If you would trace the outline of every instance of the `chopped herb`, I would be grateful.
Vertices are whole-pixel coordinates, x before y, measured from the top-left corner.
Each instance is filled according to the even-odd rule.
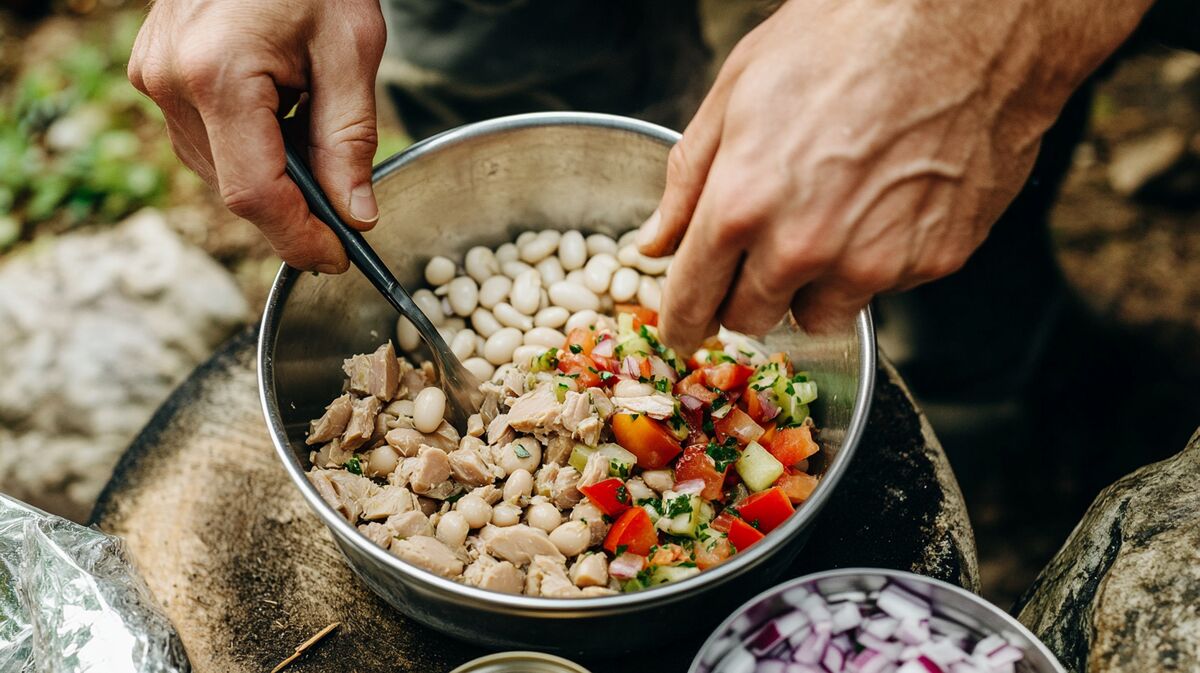
[[[580,344],[570,344],[569,349],[572,353],[577,354],[581,353],[583,349]]]
[[[682,514],[691,513],[692,511],[691,499],[689,495],[684,494],[672,499],[668,505],[666,517],[674,517]]]
[[[589,366],[587,369],[592,373],[595,374],[599,374],[599,370],[598,370],[594,367]]]
[[[685,419],[684,419],[677,410],[670,418],[669,421],[673,429],[677,431],[682,430],[686,423]]]
[[[655,379],[654,386],[659,392],[665,393],[669,391],[670,387],[670,382],[665,378],[659,378]]]
[[[652,507],[655,511],[661,515],[663,511],[661,501],[656,498],[645,498],[635,502],[636,505],[645,507],[648,506]]]
[[[467,490],[461,490],[447,497],[444,501],[452,504],[456,502],[467,494]]]
[[[760,528],[760,524],[759,519],[754,519],[747,522],[752,527],[756,529],[756,530]]]
[[[529,451],[525,449],[523,445],[519,443],[514,443],[515,445],[514,452],[518,458],[524,459],[525,458],[529,458],[531,455]]]
[[[718,473],[724,473],[728,467],[739,459],[740,455],[736,447],[736,439],[731,447],[728,442],[725,444],[719,444],[710,441],[706,448],[706,454],[715,462],[715,468]]]
[[[615,496],[619,503],[626,504],[630,502],[630,497],[626,488],[623,484],[616,489]]]
[[[722,396],[714,399],[711,406],[713,411],[716,411],[722,408],[728,404],[728,399]]]
[[[795,390],[793,385],[790,380],[785,386],[785,390],[788,395],[795,395]]]
[[[651,380],[646,377],[642,376],[638,376],[638,381],[641,383],[649,383],[650,381]]]
[[[739,353],[745,357],[749,359],[752,359],[754,355],[753,353],[743,350],[739,349]]]
[[[636,413],[632,413],[634,414],[631,414],[631,421],[635,421],[639,418],[640,414]]]
[[[609,523],[609,524],[613,523],[613,519],[608,515],[606,514],[602,514],[602,519],[605,523]]]
[[[625,553],[628,548],[628,545],[618,545],[615,551],[615,555],[618,557]]]
[[[347,471],[357,475],[362,475],[362,467],[358,456],[353,456],[347,460],[344,465]]]
[[[576,372],[577,373],[566,374],[562,375],[567,378],[576,379],[580,376],[580,373]]]
[[[609,466],[609,474],[619,477],[626,480],[630,475],[630,469],[629,465],[616,459],[610,459]],[[627,500],[621,500],[621,502],[627,502]],[[621,489],[625,488],[623,485]]]
[[[678,564],[679,567],[688,567],[690,568],[697,567],[695,562],[689,561],[685,561]]]
[[[615,376],[611,372],[605,371],[600,371],[599,374],[600,380],[603,382],[607,381]]]
[[[703,423],[702,428],[705,433],[712,436],[715,432],[714,424],[711,418],[706,418]]]

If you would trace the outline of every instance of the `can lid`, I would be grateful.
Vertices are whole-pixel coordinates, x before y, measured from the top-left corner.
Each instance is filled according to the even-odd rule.
[[[532,651],[511,651],[486,656],[467,662],[449,673],[591,673],[580,665],[560,657]]]

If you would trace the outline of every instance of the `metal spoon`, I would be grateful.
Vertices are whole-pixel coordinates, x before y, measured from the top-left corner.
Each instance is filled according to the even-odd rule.
[[[459,361],[435,327],[359,232],[348,225],[341,219],[298,152],[285,139],[286,171],[299,188],[312,213],[332,230],[344,246],[348,258],[402,316],[410,320],[431,351],[441,386],[447,397],[451,422],[461,430],[465,428],[468,416],[479,411],[483,396],[479,389],[480,383]]]

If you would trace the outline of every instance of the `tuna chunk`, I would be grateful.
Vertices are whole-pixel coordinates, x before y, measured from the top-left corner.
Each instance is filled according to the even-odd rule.
[[[609,461],[609,457],[599,453],[595,453],[588,457],[577,486],[589,486],[608,478]]]
[[[305,441],[308,445],[324,443],[341,436],[345,429],[351,415],[353,397],[348,393],[340,396],[328,405],[320,418],[311,422],[308,436]]]
[[[641,414],[660,420],[670,418],[675,412],[675,403],[669,395],[661,394],[630,397],[613,397],[612,402],[620,409],[634,413]]]
[[[470,486],[482,486],[493,482],[495,478],[489,467],[478,452],[469,448],[461,448],[448,454],[451,472],[457,481]]]
[[[506,561],[498,561],[490,556],[482,554],[466,568],[463,574],[463,579],[468,583],[484,589],[508,593],[520,594],[524,586],[524,573],[510,562]]]
[[[574,434],[579,423],[593,415],[592,405],[588,394],[571,391],[566,391],[563,401],[559,420],[564,429]]]
[[[396,394],[400,378],[399,366],[393,344],[389,341],[370,354],[356,355],[344,361],[343,369],[349,378],[350,390],[365,395],[370,395],[385,401],[391,400]]]
[[[561,560],[564,558],[545,531],[523,524],[501,527],[488,524],[480,532],[480,538],[484,541],[486,549],[490,554],[518,565],[528,564],[536,556],[541,555]]]
[[[405,459],[415,461],[409,476],[409,482],[413,491],[419,494],[427,494],[437,486],[449,479],[452,473],[450,462],[446,452],[439,449],[427,446],[421,446],[416,459]]]
[[[606,392],[602,388],[593,387],[587,389],[591,402],[599,417],[606,420],[613,414],[615,408]]]
[[[379,547],[384,549],[388,549],[393,539],[393,534],[391,529],[384,524],[376,522],[371,522],[357,526],[358,531]]]
[[[563,467],[557,464],[551,463],[542,466],[535,476],[535,490],[538,495],[542,495],[548,498],[560,509],[570,509],[583,498],[577,487],[580,479],[580,473],[574,468],[570,466]]]
[[[488,426],[487,433],[487,444],[494,446],[505,446],[513,441],[516,437],[515,431],[509,426],[507,414],[498,414]]]
[[[405,561],[446,578],[453,578],[461,574],[463,570],[463,563],[447,546],[435,538],[423,535],[419,535],[404,539],[393,541],[390,548],[391,553]]]
[[[590,501],[584,500],[573,508],[569,517],[571,521],[584,521],[588,526],[590,536],[589,547],[593,547],[601,544],[607,535],[610,526],[604,519],[603,513]]]
[[[565,598],[577,597],[581,594],[579,588],[574,585],[568,577],[566,569],[561,558],[539,555],[534,557],[526,575],[525,590],[526,595],[538,595],[546,597]]]
[[[596,446],[599,442],[604,427],[603,422],[600,418],[593,416],[585,419],[578,424],[574,436],[581,442],[589,446]]]
[[[486,429],[481,415],[477,413],[469,416],[467,424],[467,435],[475,437],[482,437],[484,434]]]
[[[520,432],[531,433],[537,431],[546,432],[558,420],[562,406],[558,401],[554,393],[548,385],[544,385],[519,397],[509,408],[507,421],[510,426]]]
[[[503,376],[502,391],[517,398],[527,392],[526,383],[528,377],[526,372],[516,367],[510,367]]]
[[[341,447],[346,450],[354,450],[366,443],[373,436],[375,429],[375,419],[381,408],[381,402],[378,398],[371,396],[355,400],[352,404],[352,411],[341,441]]]
[[[429,385],[430,382],[426,375],[424,368],[414,368],[405,361],[401,367],[402,371],[400,379],[403,394],[415,396],[421,390]]]
[[[421,446],[428,446],[446,451],[451,451],[457,449],[457,440],[451,441],[443,435],[435,433],[425,434],[410,428],[398,428],[389,431],[385,436],[385,441],[399,452],[403,457],[414,457],[418,455]]]
[[[387,518],[386,525],[393,533],[395,537],[404,538],[416,536],[434,536],[434,530],[428,518],[422,511],[413,510]]]
[[[569,575],[576,587],[601,586],[606,586],[608,581],[607,559],[604,554],[596,553],[589,553],[580,556],[570,569]]]
[[[362,511],[363,503],[379,491],[380,487],[368,479],[343,470],[332,470],[312,469],[308,474],[308,478],[326,502],[345,517],[351,523],[356,523]]]
[[[562,465],[567,464],[575,444],[574,440],[570,436],[559,433],[551,436],[547,441],[547,445],[543,453],[543,463],[556,463]]]
[[[361,518],[376,520],[389,518],[394,515],[401,514],[416,509],[417,505],[415,497],[408,489],[398,486],[388,485],[382,487],[378,492],[363,502]]]

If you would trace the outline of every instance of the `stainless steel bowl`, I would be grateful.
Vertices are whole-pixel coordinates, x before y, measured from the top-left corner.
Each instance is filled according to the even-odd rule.
[[[634,649],[678,634],[704,632],[704,615],[718,616],[774,580],[802,548],[813,520],[840,480],[864,429],[875,371],[875,341],[870,317],[864,310],[850,334],[813,339],[783,325],[766,338],[772,350],[786,350],[819,381],[821,396],[813,408],[827,459],[824,478],[809,501],[787,523],[749,551],[694,578],[639,593],[589,599],[551,599],[494,593],[445,579],[403,562],[367,540],[324,502],[305,477],[309,449],[302,443],[308,423],[342,389],[341,359],[373,348],[394,334],[395,313],[360,274],[312,275],[284,267],[277,277],[264,312],[258,355],[261,401],[273,440],[288,474],[332,534],[353,569],[371,589],[405,614],[438,630],[482,645],[558,652],[569,656]],[[421,285],[424,263],[433,255],[460,257],[472,245],[498,246],[526,228],[571,229],[618,234],[636,226],[654,209],[664,187],[666,156],[679,134],[645,122],[607,115],[578,113],[540,113],[503,118],[465,126],[425,140],[381,164],[374,173],[382,223],[366,236],[400,280],[411,288]]]
[[[710,668],[702,664],[716,641],[733,632],[734,622],[748,626],[739,631],[744,635],[773,617],[794,609],[781,598],[788,590],[802,586],[828,599],[852,592],[873,593],[889,583],[896,583],[929,600],[936,614],[964,627],[981,637],[992,634],[1001,635],[1025,652],[1025,658],[1016,665],[1016,673],[1067,673],[1047,647],[1015,619],[997,607],[965,589],[928,577],[901,571],[872,568],[847,568],[811,574],[779,584],[752,598],[735,611],[715,630],[698,652],[688,673],[707,673]]]

